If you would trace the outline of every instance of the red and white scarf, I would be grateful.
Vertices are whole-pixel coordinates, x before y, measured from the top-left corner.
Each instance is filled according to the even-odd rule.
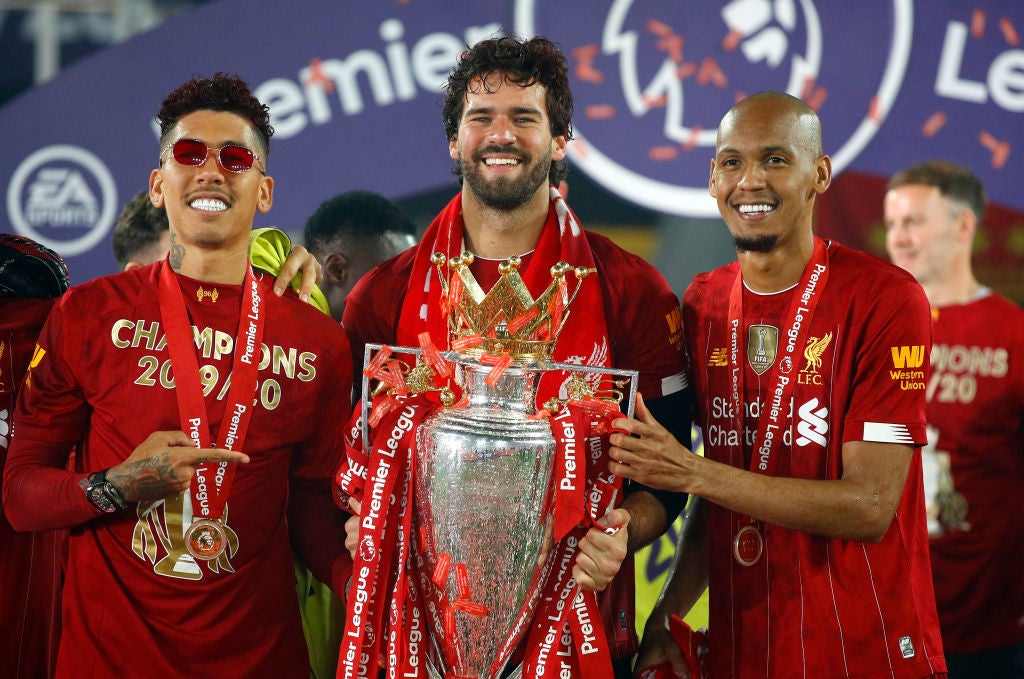
[[[435,399],[424,395],[392,396],[381,394],[374,400],[374,409],[391,399],[364,442],[357,408],[346,444],[347,456],[334,480],[339,504],[346,509],[349,496],[362,502],[361,527],[337,676],[375,678],[378,665],[386,663],[392,676],[426,676],[424,665],[433,652],[422,633],[427,623],[438,637],[447,666],[457,663],[457,651],[445,641],[451,604],[431,581],[438,565],[411,518],[416,429],[438,406]],[[573,487],[554,494],[555,546],[531,596],[541,599],[532,619],[522,617],[516,625],[525,631],[524,676],[555,675],[566,661],[576,677],[610,674],[610,655],[594,592],[581,592],[570,575],[579,542],[596,521],[619,502],[620,481],[608,471],[608,437],[605,425],[614,415],[600,417],[573,403],[551,418],[556,450],[553,487]],[[450,260],[464,251],[461,193],[440,213],[425,233],[416,255],[396,335],[398,345],[418,346],[425,326],[435,346],[449,348],[449,328],[432,254],[442,251]],[[577,219],[553,186],[548,218],[537,247],[521,275],[535,299],[551,284],[550,268],[561,260],[575,267],[595,268],[593,253]],[[595,276],[586,278],[577,294],[570,317],[556,344],[554,360],[610,367],[611,359],[600,286]],[[561,483],[567,476],[565,451],[567,439],[574,438],[576,451],[598,452],[594,455],[577,455],[575,473],[586,479],[585,484]],[[538,386],[538,404],[558,394],[566,375],[548,374]],[[495,672],[517,649],[505,646],[495,662]]]

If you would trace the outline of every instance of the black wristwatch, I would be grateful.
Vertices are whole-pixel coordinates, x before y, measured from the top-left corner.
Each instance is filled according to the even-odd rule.
[[[89,501],[101,511],[108,514],[128,508],[128,503],[120,491],[106,478],[107,470],[102,470],[91,475],[82,482],[85,494]]]

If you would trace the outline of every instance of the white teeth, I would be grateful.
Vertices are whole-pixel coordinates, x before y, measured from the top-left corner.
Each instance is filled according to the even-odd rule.
[[[206,198],[207,199],[197,199],[191,202],[190,206],[195,209],[207,211],[222,211],[227,209],[227,205],[223,200]]]
[[[774,206],[767,204],[761,204],[757,205],[742,205],[738,206],[738,210],[742,213],[746,214],[765,213],[773,210]]]
[[[484,163],[490,166],[495,165],[515,165],[519,164],[519,160],[512,158],[487,158]]]

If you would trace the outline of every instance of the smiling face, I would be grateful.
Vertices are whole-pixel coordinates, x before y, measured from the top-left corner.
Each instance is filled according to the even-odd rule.
[[[261,172],[265,154],[261,153],[257,134],[245,119],[233,113],[201,109],[182,117],[167,138],[166,145],[183,138],[201,141],[211,148],[218,148],[230,143],[241,145],[260,155],[255,165],[244,173],[233,173],[222,168],[214,152],[210,151],[201,166],[184,165],[175,160],[169,148],[162,153],[160,167],[151,173],[150,193],[153,204],[166,209],[173,242],[177,245],[213,249],[248,247],[248,239],[256,210],[267,212],[272,205],[273,180]]]
[[[966,227],[969,208],[952,203],[937,187],[920,184],[907,184],[888,190],[884,200],[884,210],[886,229],[886,248],[892,262],[911,273],[922,285],[930,285],[944,280],[958,258],[968,259],[973,230]]]
[[[546,203],[548,174],[552,161],[564,160],[566,149],[565,136],[552,137],[545,101],[545,88],[537,83],[524,87],[504,81],[500,74],[494,74],[484,83],[478,79],[468,88],[456,139],[450,140],[450,156],[459,163],[464,181],[470,192],[481,204],[492,209],[513,210],[526,204],[543,191]]]
[[[820,133],[816,116],[799,101],[773,92],[749,98],[734,107],[721,123],[709,180],[710,193],[717,200],[720,212],[739,251],[767,252],[805,234],[809,238],[815,196],[828,188],[831,176],[831,160],[820,152]]]

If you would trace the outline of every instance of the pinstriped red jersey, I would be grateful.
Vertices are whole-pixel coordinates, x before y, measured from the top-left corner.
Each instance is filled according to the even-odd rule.
[[[749,470],[759,418],[771,407],[782,408],[784,414],[776,475],[816,479],[839,479],[842,475],[842,444],[850,440],[921,444],[925,441],[924,396],[930,335],[927,302],[918,284],[902,270],[832,242],[829,247],[829,277],[807,331],[805,346],[796,348],[793,362],[779,350],[791,335],[792,320],[787,318],[796,288],[763,296],[744,289],[739,363],[744,370],[742,431],[730,401],[728,299],[739,268],[737,262],[697,277],[684,295],[684,320],[706,456]],[[754,565],[742,565],[733,548],[734,537],[749,520],[708,502],[710,566],[709,646],[712,678],[918,678],[944,671],[927,551],[920,457],[915,453],[897,513],[885,537],[877,544],[831,539],[762,524],[763,552]],[[770,378],[777,369],[792,383],[791,402],[774,403]]]
[[[1024,484],[1024,311],[1008,299],[986,291],[969,303],[938,308],[933,311],[934,344],[932,350],[927,412],[930,438],[923,454],[932,564],[937,604],[945,649],[951,653],[966,653],[1005,646],[1024,639],[1024,512],[1019,490]]]

